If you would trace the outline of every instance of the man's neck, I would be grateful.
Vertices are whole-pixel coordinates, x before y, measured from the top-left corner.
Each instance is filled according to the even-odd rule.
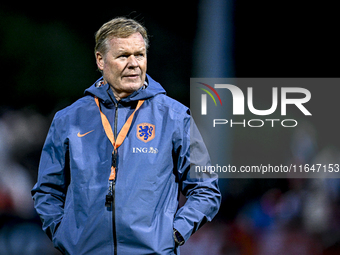
[[[104,79],[106,78],[103,78],[104,84],[108,83],[112,91],[114,96],[117,101],[117,102],[121,100],[123,98],[128,96],[132,94],[132,91],[131,93],[123,92],[119,92],[110,84]]]

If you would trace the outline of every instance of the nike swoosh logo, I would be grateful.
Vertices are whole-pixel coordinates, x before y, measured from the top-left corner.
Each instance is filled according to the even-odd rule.
[[[88,132],[83,134],[80,134],[80,132],[78,132],[77,136],[80,137],[80,138],[85,136],[90,133],[94,131],[95,130],[92,130]]]

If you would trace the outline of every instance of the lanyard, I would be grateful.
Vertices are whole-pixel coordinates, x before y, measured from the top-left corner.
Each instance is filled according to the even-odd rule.
[[[137,105],[135,109],[131,115],[129,117],[118,134],[116,142],[113,133],[112,128],[107,118],[103,113],[101,109],[99,102],[99,98],[95,97],[95,101],[99,109],[101,117],[102,124],[104,128],[105,132],[107,136],[114,148],[112,153],[113,155],[111,171],[109,179],[111,181],[115,180],[116,172],[116,155],[118,147],[123,143],[131,126],[134,115],[136,111],[140,108],[144,101],[145,100],[139,100]]]

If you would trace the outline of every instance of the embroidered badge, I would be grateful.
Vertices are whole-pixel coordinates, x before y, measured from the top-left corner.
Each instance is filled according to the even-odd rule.
[[[142,123],[137,125],[137,138],[142,141],[146,143],[150,141],[155,138],[155,125],[148,123]]]

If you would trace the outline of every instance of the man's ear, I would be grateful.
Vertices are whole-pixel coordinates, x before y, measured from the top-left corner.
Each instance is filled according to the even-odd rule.
[[[103,55],[99,52],[97,51],[95,55],[96,59],[96,62],[99,70],[103,71],[104,67],[104,59]]]

